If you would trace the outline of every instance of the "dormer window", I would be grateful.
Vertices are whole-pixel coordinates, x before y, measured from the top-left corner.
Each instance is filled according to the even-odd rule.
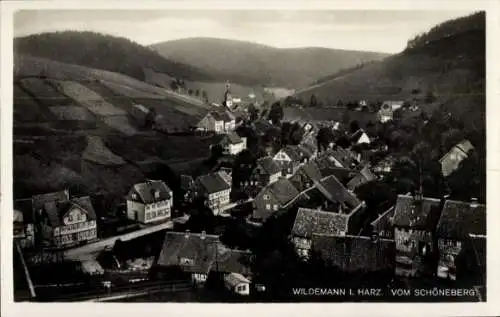
[[[160,191],[158,190],[157,189],[154,193],[154,195],[155,199],[159,199],[160,197]]]
[[[132,199],[137,200],[137,194],[136,193],[132,193]]]

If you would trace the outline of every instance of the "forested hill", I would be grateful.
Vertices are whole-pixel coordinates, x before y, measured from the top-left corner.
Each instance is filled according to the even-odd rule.
[[[158,72],[167,74],[171,76],[188,80],[209,81],[213,79],[211,75],[197,68],[174,61],[168,60],[149,48],[138,44],[128,39],[92,32],[65,31],[61,32],[42,33],[14,39],[14,51],[18,54],[24,54],[51,59],[56,61],[111,71],[124,74],[144,81],[144,68],[153,69]]]

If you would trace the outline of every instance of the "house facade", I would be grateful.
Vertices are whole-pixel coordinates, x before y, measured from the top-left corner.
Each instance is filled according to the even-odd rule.
[[[204,117],[200,121],[197,125],[197,130],[204,131],[211,131],[217,133],[229,133],[235,130],[235,119],[233,115],[226,110],[218,112],[214,111],[210,112]]]
[[[222,172],[218,172],[205,175],[198,177],[195,184],[197,192],[198,197],[203,197],[206,205],[213,211],[214,215],[218,215],[222,208],[230,203],[231,183],[228,178]]]
[[[390,104],[388,103],[383,103],[379,110],[377,114],[379,122],[384,123],[388,122],[392,120],[393,120],[393,110]]]
[[[393,220],[394,228],[394,237],[396,245],[396,275],[405,276],[422,276],[435,274],[437,247],[435,243],[435,232],[441,210],[441,201],[438,199],[423,197],[418,194],[413,196],[409,195],[399,195],[395,207]]]
[[[474,240],[481,239],[486,237],[486,206],[483,204],[478,204],[476,200],[469,202],[464,202],[451,200],[447,200],[444,204],[442,212],[437,228],[437,241],[439,253],[439,260],[437,268],[437,276],[444,279],[455,280],[462,278],[467,274],[467,262],[475,258],[477,254],[474,249],[467,252],[467,246],[474,246]],[[484,262],[484,260],[480,260],[479,262]]]
[[[281,175],[281,170],[277,163],[273,159],[273,158],[269,156],[265,156],[257,160],[255,169],[253,170],[249,182],[245,185],[250,186],[254,186],[263,187],[274,182],[278,181]]]
[[[220,144],[223,149],[223,154],[235,155],[239,154],[239,153],[247,148],[247,144],[246,139],[247,138],[238,136],[235,132],[232,132],[228,134],[224,136],[224,137],[219,144]]]
[[[56,247],[66,247],[94,240],[97,238],[97,232],[96,215],[89,196],[74,198],[70,199],[67,191],[62,192],[50,193],[51,197],[47,196],[43,197],[39,196],[34,199],[34,211],[39,232],[44,244]]]
[[[302,155],[300,151],[297,146],[287,146],[274,155],[273,159],[280,167],[282,172],[282,176],[288,177],[294,174],[300,165],[302,159]]]
[[[276,213],[296,197],[298,196],[299,192],[288,179],[281,177],[279,180],[266,186],[258,193],[253,202],[253,219],[263,222]]]
[[[171,210],[173,203],[173,194],[171,190],[163,181],[155,180],[147,180],[146,182],[135,184],[130,190],[126,197],[127,205],[127,218],[133,220],[146,224],[162,221],[167,221],[171,219]]]
[[[14,203],[14,214],[13,231],[13,235],[14,241],[18,242],[22,248],[29,248],[34,246],[35,242],[35,231],[33,219],[33,214],[32,199],[23,199],[21,200],[16,200]]]

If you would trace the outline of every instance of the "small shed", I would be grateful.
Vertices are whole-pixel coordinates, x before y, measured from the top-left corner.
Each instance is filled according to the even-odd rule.
[[[231,273],[226,275],[224,279],[224,283],[227,289],[239,295],[243,295],[244,296],[249,295],[250,291],[250,280],[249,280],[242,275],[238,273]]]

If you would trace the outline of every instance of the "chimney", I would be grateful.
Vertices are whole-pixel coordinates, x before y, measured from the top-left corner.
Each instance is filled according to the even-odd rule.
[[[371,236],[371,239],[372,243],[377,243],[379,239],[379,236],[377,232],[373,232]]]
[[[474,197],[472,198],[471,199],[470,206],[471,208],[475,208],[478,207],[478,199]]]
[[[203,240],[206,238],[206,231],[203,230],[201,234],[200,239]]]

